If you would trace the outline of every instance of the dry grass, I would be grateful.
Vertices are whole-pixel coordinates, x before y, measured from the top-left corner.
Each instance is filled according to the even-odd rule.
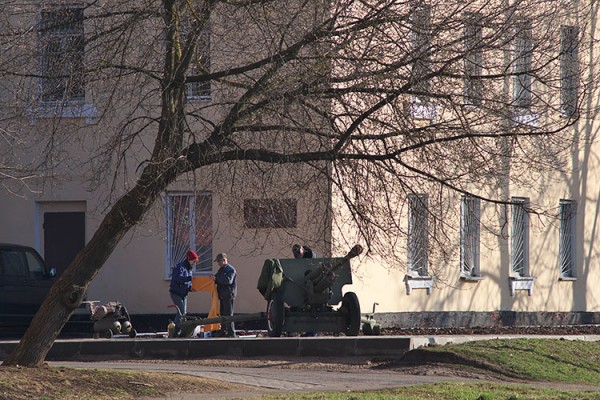
[[[244,390],[249,388],[224,382],[177,374],[124,371],[113,371],[94,369],[77,369],[52,367],[32,368],[1,366],[0,371],[0,400],[62,400],[89,399],[108,400],[129,399],[143,397],[162,397],[171,396],[177,393],[189,393],[208,394]]]

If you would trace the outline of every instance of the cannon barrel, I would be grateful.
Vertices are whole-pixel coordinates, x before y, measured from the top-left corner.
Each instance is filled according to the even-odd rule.
[[[363,250],[361,245],[357,244],[342,258],[338,260],[330,265],[322,265],[306,275],[305,279],[315,281],[316,286],[321,280],[326,281],[330,281],[332,284],[336,277],[331,274],[343,266],[347,262],[351,259],[361,254]]]
[[[305,278],[308,280],[317,281],[323,280],[332,281],[331,284],[335,280],[335,276],[332,276],[334,272],[343,266],[347,262],[351,259],[361,254],[363,250],[361,245],[357,244],[342,258],[338,260],[330,265],[322,265],[309,273]]]
[[[180,324],[182,337],[190,337],[197,326],[214,324],[219,323],[238,322],[260,320],[268,318],[265,312],[258,312],[260,313],[246,314],[242,314],[231,316],[212,317],[208,318],[186,317]]]
[[[342,267],[351,259],[361,254],[363,250],[362,246],[357,244],[342,258],[335,260],[330,263],[322,263],[316,268],[306,273],[304,280],[307,293],[307,302],[310,304],[316,304],[326,302],[328,297],[328,289],[331,288],[337,279],[335,271]]]
[[[337,262],[330,267],[329,270],[333,272],[338,269],[340,268],[347,262],[351,259],[356,257],[362,253],[363,251],[363,247],[359,244],[355,244],[352,248],[346,255]]]
[[[225,316],[205,318],[194,318],[186,317],[186,320],[181,322],[181,326],[189,325],[191,326],[206,325],[219,323],[238,322],[258,320],[265,319],[267,314],[264,312],[259,313],[247,314],[242,314],[231,316]]]

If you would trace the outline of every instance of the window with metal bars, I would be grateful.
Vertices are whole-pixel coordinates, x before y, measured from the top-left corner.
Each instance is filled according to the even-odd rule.
[[[532,28],[531,21],[527,19],[521,19],[516,26],[517,31],[515,36],[514,55],[514,71],[515,75],[513,83],[514,106],[521,108],[530,108],[532,99],[532,77],[531,73],[532,67],[532,54],[533,50],[532,35]]]
[[[464,31],[464,46],[465,50],[464,67],[465,76],[464,85],[465,104],[477,106],[481,105],[482,92],[483,90],[481,77],[482,73],[483,54],[480,47],[482,38],[482,26],[477,22],[480,18],[475,14],[468,16],[465,22]]]
[[[428,276],[428,196],[425,194],[410,194],[408,197],[409,208],[408,217],[408,261],[409,275]]]
[[[173,266],[185,259],[186,252],[190,249],[194,250],[199,256],[199,261],[194,268],[194,275],[207,275],[212,273],[212,195],[208,193],[180,193],[170,192],[166,194],[167,240],[167,254],[166,277],[170,278]]]
[[[431,26],[430,17],[431,11],[430,7],[423,4],[419,4],[412,9],[411,20],[411,44],[415,59],[412,65],[412,78],[414,91],[424,94],[428,93],[430,88],[429,79],[426,77],[429,71],[430,66]]]
[[[576,225],[577,205],[576,201],[561,199],[559,204],[560,216],[559,239],[559,258],[560,278],[575,278],[576,256],[575,246],[576,244]]]
[[[462,196],[461,201],[460,242],[460,275],[464,278],[481,277],[480,268],[480,199],[470,196]]]
[[[195,52],[192,57],[191,65],[188,72],[188,76],[199,76],[209,74],[211,66],[210,47],[210,33],[207,29],[199,33]],[[207,81],[205,82],[190,82],[186,83],[187,97],[190,100],[211,100],[211,82]],[[190,25],[184,25],[181,30],[181,36],[182,46],[185,42],[191,29]]]
[[[84,72],[84,9],[79,6],[70,6],[45,9],[41,11],[38,29],[38,38],[40,49],[40,100],[47,102],[83,101],[85,95]]]
[[[529,207],[529,199],[524,197],[511,197],[511,214],[512,218],[511,223],[511,276],[518,277],[530,277],[529,254],[529,226],[530,224],[528,211]]]
[[[579,28],[572,26],[562,26],[561,31],[560,70],[560,90],[561,112],[568,117],[574,115],[577,109],[577,100],[579,85],[579,67],[578,56]]]

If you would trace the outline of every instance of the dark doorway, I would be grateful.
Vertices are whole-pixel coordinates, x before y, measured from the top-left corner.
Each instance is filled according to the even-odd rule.
[[[57,276],[60,276],[77,254],[85,245],[85,212],[46,212],[44,215],[44,257],[46,265],[56,267],[57,271]]]

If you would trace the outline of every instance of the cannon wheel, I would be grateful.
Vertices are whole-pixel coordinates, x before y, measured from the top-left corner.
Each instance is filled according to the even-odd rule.
[[[348,292],[343,296],[342,303],[342,308],[345,309],[346,314],[347,318],[347,324],[345,332],[346,336],[358,336],[360,330],[361,318],[360,305],[357,296],[354,292]]]
[[[285,317],[284,312],[285,314],[283,299],[280,293],[276,291],[272,293],[271,299],[268,301],[267,308],[267,320],[268,336],[273,337],[280,337],[282,333],[283,326]]]

